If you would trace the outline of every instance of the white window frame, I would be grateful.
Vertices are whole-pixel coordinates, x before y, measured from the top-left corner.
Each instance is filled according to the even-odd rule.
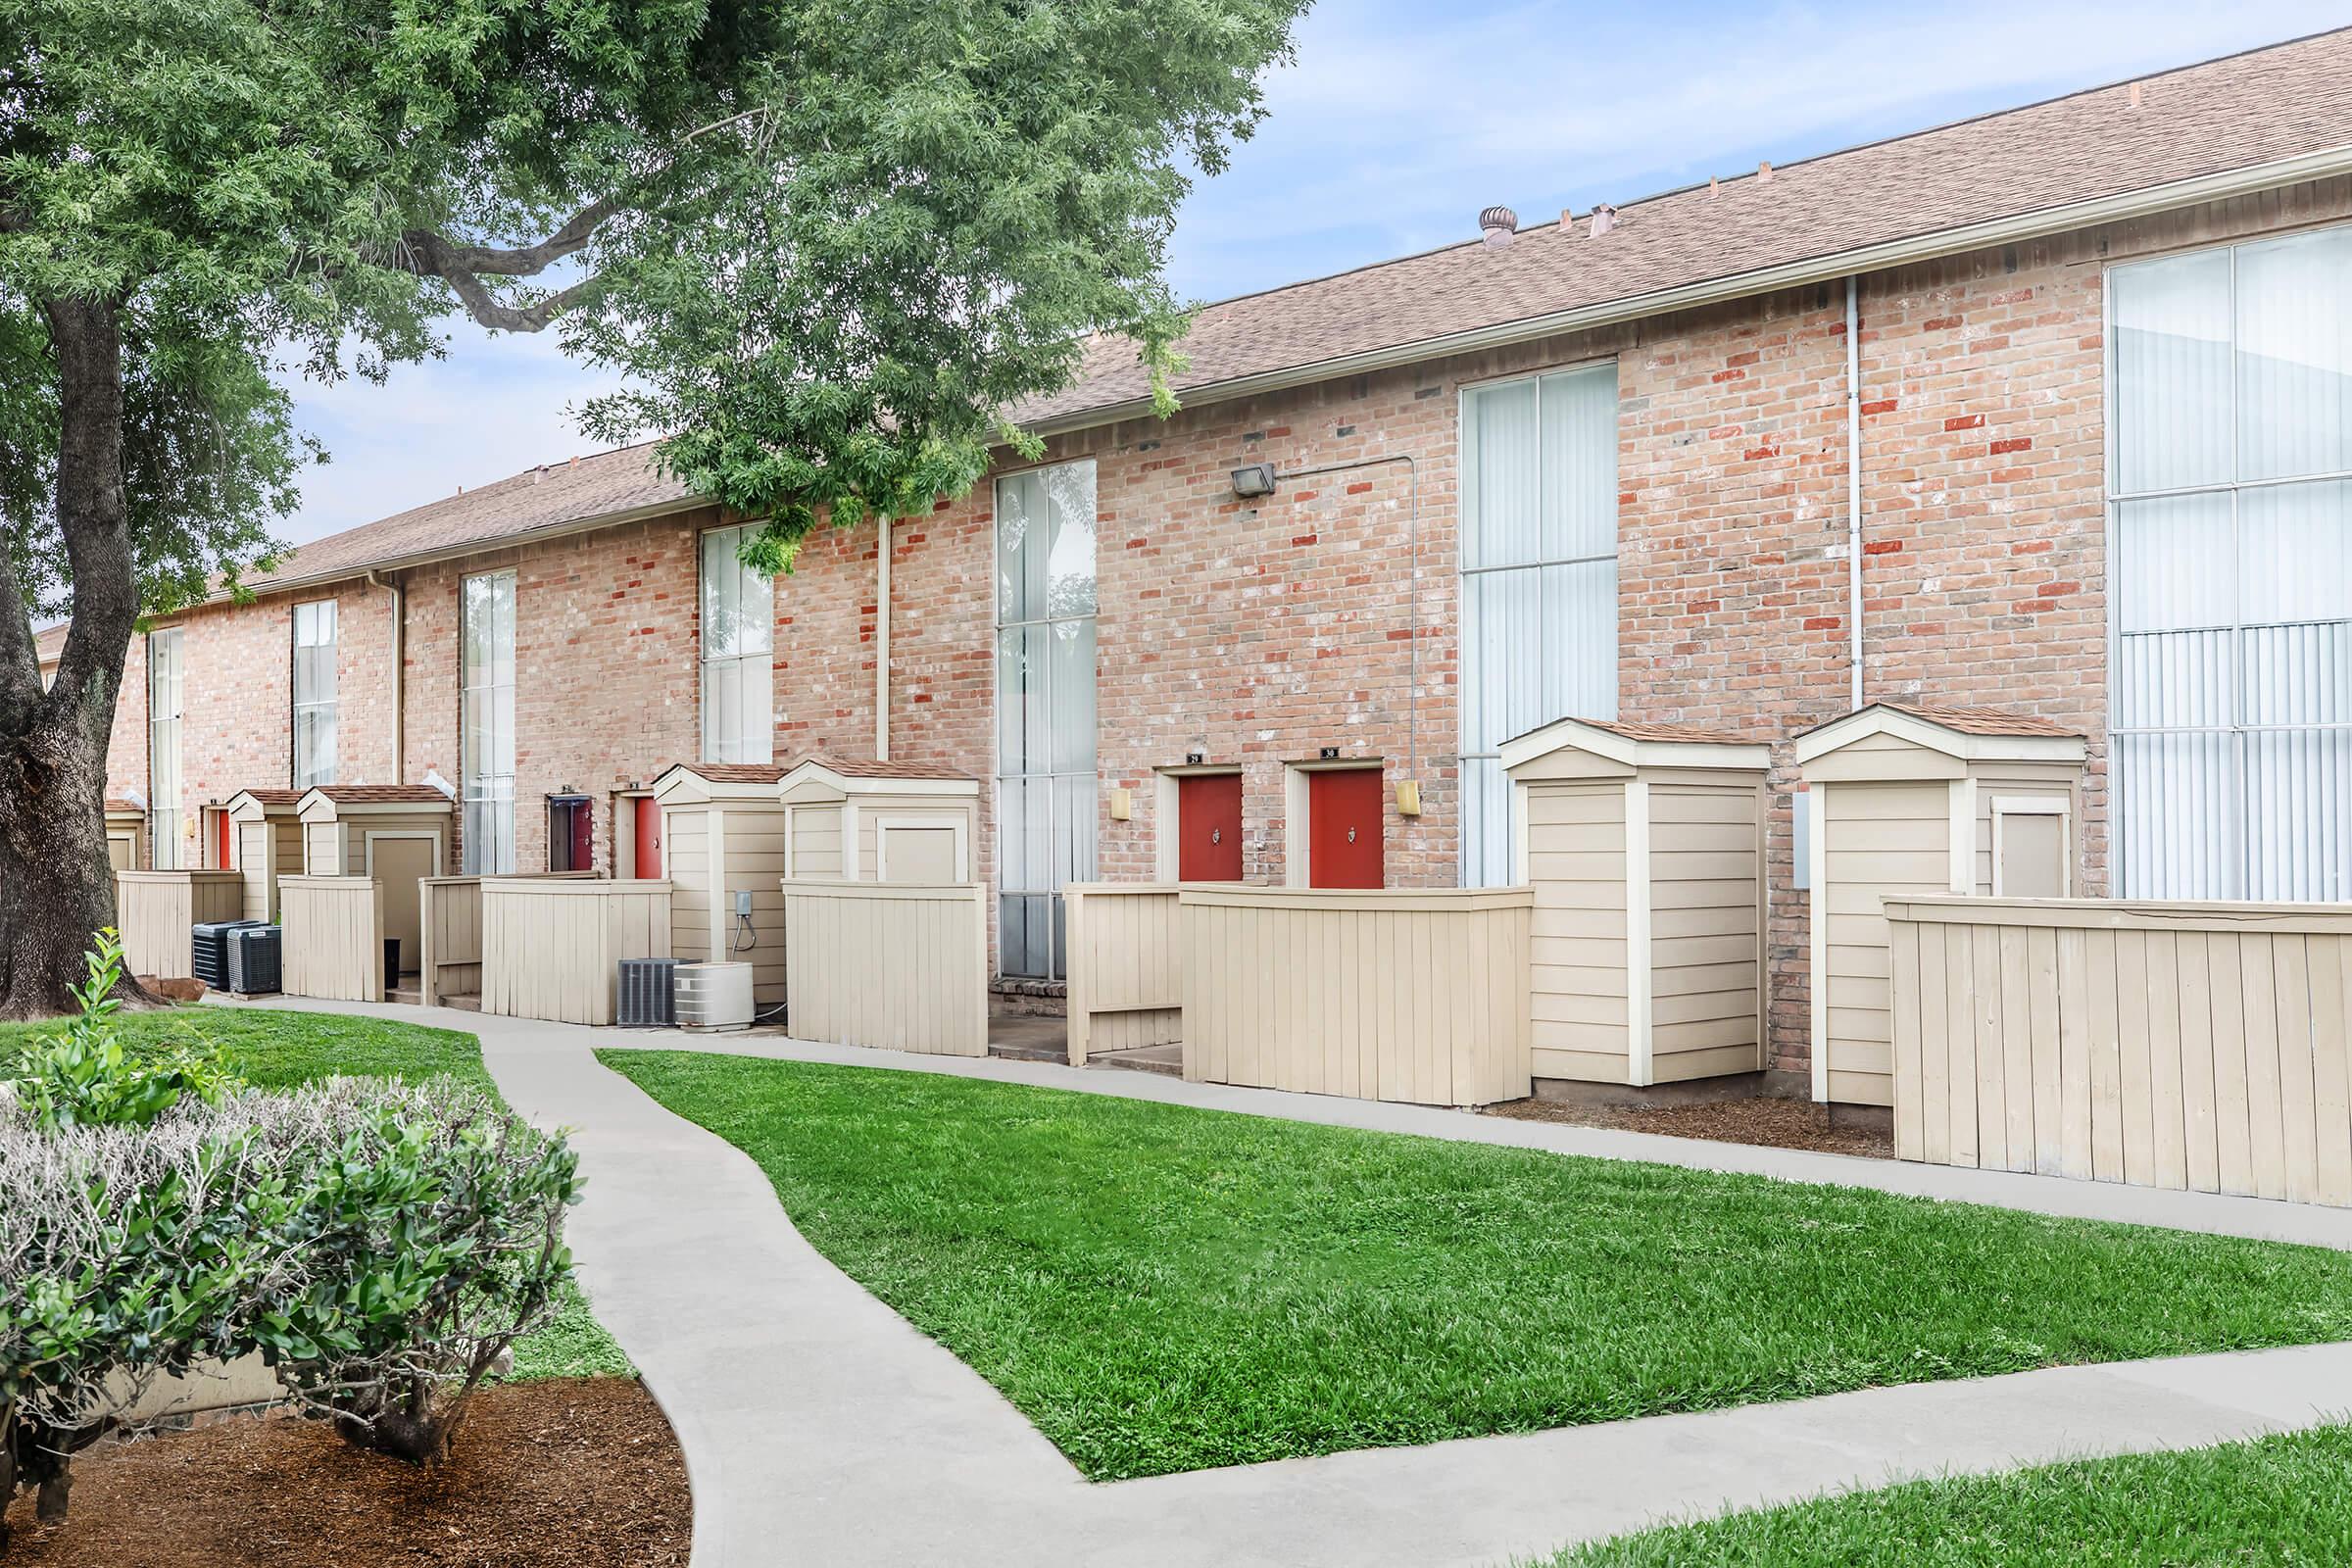
[[[297,603],[292,607],[290,630],[291,659],[290,687],[292,733],[291,780],[294,788],[303,789],[334,784],[339,765],[339,603],[331,599]],[[321,771],[317,767],[317,757],[305,758],[303,717],[307,709],[314,714],[323,713],[335,760]],[[314,691],[305,701],[302,652],[307,646],[330,649],[326,674],[329,689],[322,699]],[[326,633],[325,641],[303,642],[305,612],[311,612],[315,621],[322,611]]]
[[[2108,852],[2111,895],[2129,895],[2135,868],[2130,864],[2131,782],[2119,755],[2121,737],[2173,734],[2220,734],[2230,740],[2230,777],[2234,808],[2220,810],[2215,829],[2228,835],[2221,861],[2231,881],[2220,891],[2223,899],[2250,898],[2257,843],[2245,826],[2248,787],[2245,737],[2258,733],[2314,733],[2352,730],[2352,721],[2278,724],[2122,726],[2114,718],[2123,711],[2124,631],[2116,595],[2123,513],[2129,503],[2225,492],[2230,499],[2231,557],[2235,559],[2242,545],[2241,498],[2250,491],[2352,480],[2352,469],[2254,478],[2241,477],[2244,456],[2238,407],[2240,380],[2236,362],[2239,257],[2251,246],[2352,226],[2333,223],[2112,260],[2101,268],[2103,565],[2106,583],[2107,725],[2109,752]],[[2227,416],[2233,461],[2229,480],[2128,492],[2120,486],[2121,451],[2116,432],[2119,334],[2116,328],[2115,276],[2121,270],[2217,252],[2230,257],[2232,363],[2228,380]],[[2243,718],[2243,635],[2246,628],[2243,598],[2233,592],[2230,623],[2231,717]],[[2070,888],[2074,876],[2070,848]],[[2166,889],[2156,896],[2177,897]]]
[[[159,870],[180,869],[183,851],[184,727],[186,650],[184,627],[174,626],[154,629],[147,641],[149,852],[152,868]],[[158,697],[162,664],[156,651],[165,645],[171,649],[171,715],[159,718]],[[166,789],[156,764],[166,745],[171,751],[170,789]]]
[[[2060,817],[2063,898],[2076,896],[2075,846],[2071,800],[2060,796],[1995,796],[1989,800],[1991,860],[1990,897],[2006,897],[2002,884],[2004,817],[2030,815]]]
[[[774,626],[773,582],[741,563],[736,553],[745,534],[758,530],[755,523],[705,529],[697,538],[697,571],[698,674],[702,761],[766,764],[774,759]],[[711,653],[710,620],[708,610],[712,546],[721,547],[739,576],[738,596],[756,584],[766,603],[766,612],[760,621],[760,646],[729,653]],[[766,718],[753,735],[721,736],[714,731],[714,718],[731,724],[740,714],[717,715],[713,711],[714,669],[731,666],[739,680],[757,678],[760,691],[759,710]]]
[[[1620,652],[1611,668],[1612,700],[1607,713],[1548,714],[1540,723],[1566,716],[1614,720],[1622,694],[1622,509],[1612,521],[1612,548],[1609,553],[1472,566],[1466,562],[1476,486],[1463,455],[1469,452],[1473,398],[1476,394],[1522,383],[1534,385],[1538,438],[1536,509],[1541,518],[1544,477],[1541,452],[1543,383],[1548,378],[1609,368],[1617,377],[1618,407],[1616,425],[1620,447],[1623,439],[1623,385],[1621,362],[1617,356],[1602,356],[1516,373],[1458,383],[1456,396],[1457,514],[1455,557],[1457,644],[1471,626],[1468,590],[1470,579],[1507,572],[1538,572],[1554,567],[1607,564],[1621,567],[1613,596],[1618,610],[1616,641]],[[1457,692],[1462,793],[1466,798],[1473,785],[1468,763],[1486,760],[1500,764],[1499,750],[1471,750],[1472,695],[1465,686]],[[1457,829],[1457,883],[1470,887],[1475,870],[1470,809],[1465,799]],[[1456,646],[1457,669],[1467,662],[1466,650]],[[1506,789],[1507,809],[1515,812],[1518,798]]]
[[[511,661],[509,692],[518,691],[519,622],[519,579],[514,568],[504,569],[466,574],[460,588],[459,663],[460,757],[461,789],[459,808],[462,832],[466,825],[465,808],[478,799],[503,808],[502,864],[485,864],[480,858],[481,847],[470,832],[464,834],[462,863],[468,875],[504,875],[516,870],[514,774],[477,773],[466,745],[465,700],[471,692],[497,692],[500,683],[466,684],[466,661],[468,638],[466,585],[480,579],[503,577],[509,580],[509,636],[516,646],[514,661]],[[503,801],[494,793],[474,794],[476,783],[493,781],[505,777],[509,788]]]

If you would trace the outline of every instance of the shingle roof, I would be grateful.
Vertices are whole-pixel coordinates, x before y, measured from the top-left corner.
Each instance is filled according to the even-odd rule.
[[[1525,228],[1498,250],[1473,241],[1205,307],[1180,347],[1191,363],[1174,383],[1179,392],[1497,326],[1978,224],[2352,145],[2352,30],[2341,30],[2141,78],[2136,84],[2100,88],[1779,167],[1768,179],[1753,173],[1620,205],[1613,232],[1592,236],[1589,220]],[[1104,337],[1091,342],[1081,376],[1069,389],[1016,410],[1022,423],[1063,422],[1147,397],[1149,381],[1127,339]]]
[[[950,767],[934,764],[869,760],[845,760],[824,754],[812,753],[802,757],[796,764],[814,763],[844,777],[880,779],[884,778],[976,782],[975,775]]]
[[[232,800],[239,796],[247,797],[266,807],[297,806],[308,791],[303,790],[276,788],[261,788],[235,791],[228,798]]]
[[[1960,733],[1987,736],[2066,738],[2082,739],[2082,731],[2033,715],[1988,707],[1921,705],[1901,702],[1881,702],[1873,705],[1890,709]]]
[[[778,782],[788,769],[776,764],[739,764],[701,762],[679,762],[675,767],[711,782],[772,784]]]
[[[1638,742],[1651,742],[1723,745],[1755,745],[1765,743],[1757,736],[1689,724],[1628,721],[1607,721],[1578,718],[1575,722]]]
[[[332,785],[317,787],[315,792],[339,805],[383,804],[423,804],[445,807],[452,805],[450,796],[429,785]],[[252,792],[260,799],[266,792]],[[297,792],[302,795],[314,792]]]

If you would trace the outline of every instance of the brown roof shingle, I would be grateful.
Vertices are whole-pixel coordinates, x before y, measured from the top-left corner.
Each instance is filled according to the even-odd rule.
[[[317,787],[317,792],[337,804],[420,804],[446,807],[452,804],[449,796],[429,785],[332,785]],[[259,797],[265,792],[252,792]]]
[[[2082,739],[2082,731],[2033,715],[1987,707],[1924,705],[1902,702],[1881,702],[1873,705],[1890,709],[1960,733],[1989,736]]]
[[[1765,744],[1763,737],[1683,723],[1626,721],[1607,721],[1578,718],[1576,722],[1638,742],[1732,745]]]
[[[773,784],[779,781],[787,769],[781,765],[718,763],[694,761],[675,764],[677,768],[711,782],[732,783]]]
[[[801,758],[795,765],[813,762],[845,777],[881,779],[886,778],[976,782],[975,775],[944,765],[891,760],[847,760],[823,754],[811,753]]]
[[[1495,250],[1474,241],[1204,307],[1180,347],[1191,363],[1173,384],[1181,392],[1657,293],[1855,250],[2352,145],[2352,30],[2340,30],[2141,78],[2136,106],[2127,85],[2100,88],[1779,167],[1769,179],[1750,174],[1621,205],[1613,232],[1592,237],[1588,221],[1522,228],[1511,245]],[[1016,410],[1022,423],[1067,422],[1149,396],[1148,376],[1125,338],[1095,339],[1075,385]]]

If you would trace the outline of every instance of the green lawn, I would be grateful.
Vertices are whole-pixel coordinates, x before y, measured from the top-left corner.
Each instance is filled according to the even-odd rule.
[[[1647,1531],[1562,1552],[1547,1568],[1833,1568],[1881,1563],[1916,1568],[2167,1568],[2187,1564],[2340,1565],[2352,1561],[2352,1429],[2338,1427],[2184,1452],[2082,1461],[1996,1475],[1922,1482]]]
[[[235,1062],[244,1079],[260,1088],[282,1088],[332,1076],[399,1076],[413,1083],[443,1074],[497,1094],[473,1035],[392,1020],[274,1009],[212,1005],[176,1007],[118,1015],[119,1031],[130,1051],[187,1037],[208,1039]],[[566,1292],[554,1321],[517,1345],[512,1381],[609,1374],[635,1375],[626,1355],[591,1313],[586,1298],[575,1289]],[[61,1022],[0,1025],[0,1078],[11,1072],[16,1056],[35,1039],[63,1027]]]
[[[1112,1478],[1726,1405],[2047,1365],[2352,1337],[2352,1257],[2325,1250],[2075,1221],[1864,1192],[1339,1129],[916,1073],[623,1049],[602,1056],[667,1105],[744,1148],[765,1169],[802,1233],[856,1279],[988,1378],[1091,1477]]]
[[[130,1050],[172,1039],[198,1038],[211,1041],[236,1061],[247,1080],[259,1087],[281,1088],[329,1076],[401,1076],[413,1082],[444,1073],[495,1091],[481,1061],[478,1043],[472,1035],[384,1019],[223,1005],[193,1005],[117,1014],[118,1030]],[[9,1071],[15,1056],[38,1037],[62,1029],[60,1022],[0,1025],[0,1076]]]

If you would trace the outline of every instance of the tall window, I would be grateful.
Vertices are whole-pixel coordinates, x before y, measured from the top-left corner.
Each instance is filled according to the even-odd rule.
[[[749,529],[731,526],[703,533],[701,566],[703,756],[706,761],[765,763],[772,760],[774,726],[772,704],[772,580],[741,563],[738,552]]]
[[[1059,978],[1066,972],[1059,889],[1068,882],[1092,879],[1097,869],[1096,629],[1096,469],[1090,460],[1007,476],[995,487],[998,545],[998,731],[1001,968],[1009,977]]]
[[[183,633],[178,627],[154,631],[148,642],[149,697],[149,781],[151,857],[154,869],[178,869],[182,864],[181,727],[184,680]]]
[[[1500,742],[1559,717],[1613,719],[1617,713],[1617,372],[1611,364],[1474,388],[1463,393],[1461,540],[1462,882],[1474,886],[1505,885],[1511,874],[1509,789],[1497,757]]]
[[[515,870],[514,784],[515,780],[514,681],[515,575],[506,571],[467,577],[464,581],[461,677],[464,864],[466,874],[504,874]]]
[[[295,606],[293,613],[293,786],[304,789],[336,783],[337,756],[337,605],[332,600]]]
[[[2119,267],[2109,271],[2111,692],[2118,892],[2128,897],[2339,901],[2352,895],[2352,230],[2335,229]]]

